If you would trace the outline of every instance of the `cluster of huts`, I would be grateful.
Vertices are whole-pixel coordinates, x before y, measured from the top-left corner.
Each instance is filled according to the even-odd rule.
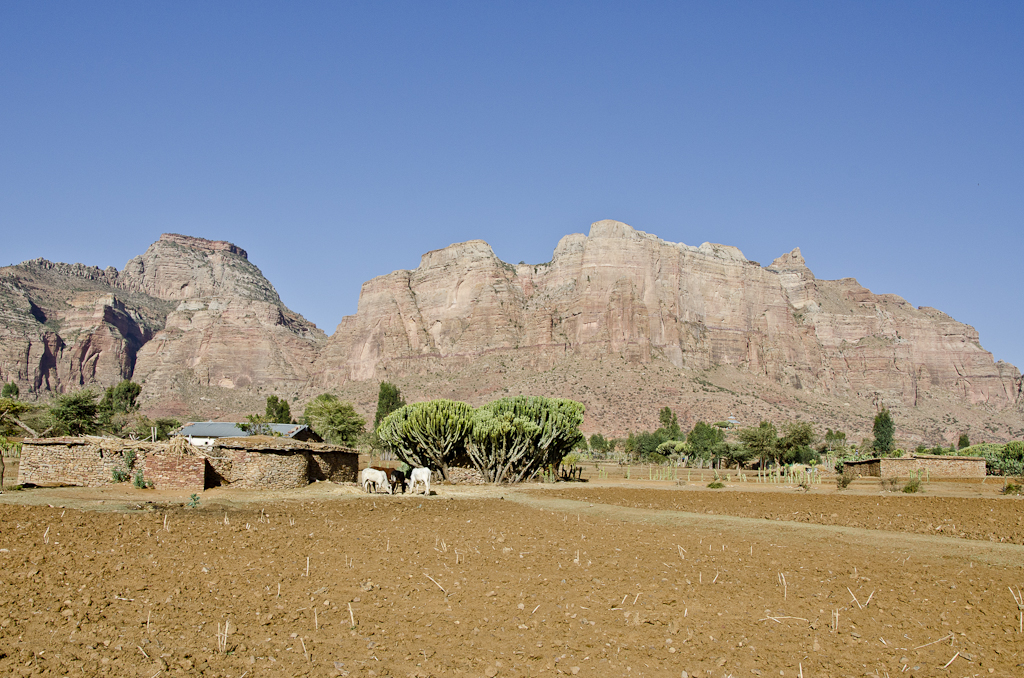
[[[101,486],[113,483],[117,477],[129,480],[137,477],[159,489],[200,490],[222,485],[244,488],[287,489],[302,487],[314,481],[355,482],[358,471],[359,455],[355,449],[324,443],[309,427],[301,425],[271,425],[270,435],[249,435],[232,423],[207,422],[186,425],[169,441],[149,442],[90,436],[25,439],[22,446],[18,482],[23,485],[59,485]]]

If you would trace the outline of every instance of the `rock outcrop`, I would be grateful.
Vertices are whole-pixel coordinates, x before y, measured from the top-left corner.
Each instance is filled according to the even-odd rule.
[[[699,371],[719,365],[731,366],[798,390],[913,406],[923,391],[943,391],[972,404],[985,403],[998,409],[1015,405],[1020,393],[1020,372],[1010,364],[998,363],[980,346],[976,330],[930,308],[915,308],[895,295],[874,295],[853,280],[817,281],[797,248],[765,267],[746,259],[737,248],[707,242],[697,247],[667,242],[614,220],[593,223],[589,235],[564,236],[548,264],[511,266],[499,260],[484,241],[470,241],[425,254],[415,271],[397,271],[364,283],[356,315],[344,318],[319,359],[314,379],[319,388],[337,387],[349,381],[438,372],[456,373],[481,356],[496,352],[506,353],[537,370],[547,369],[571,356],[591,359],[615,354],[641,365],[659,357],[684,370]]]
[[[352,399],[363,414],[373,415],[377,379],[397,381],[410,400],[449,396],[478,404],[502,395],[519,393],[577,398],[587,405],[587,430],[616,435],[656,427],[656,410],[667,403],[680,413],[681,424],[737,416],[746,424],[766,417],[780,423],[801,416],[860,435],[878,405],[900,408],[900,429],[931,445],[969,430],[997,439],[1024,436],[1024,403],[1020,371],[983,350],[975,330],[932,308],[915,308],[896,295],[875,295],[852,279],[818,280],[796,248],[763,268],[734,247],[710,243],[694,246],[667,242],[614,220],[594,223],[589,233],[564,236],[547,264],[513,266],[498,259],[486,242],[474,240],[424,254],[417,270],[399,270],[364,283],[356,315],[344,318],[331,338],[283,305],[276,291],[237,245],[167,233],[120,271],[39,259],[0,269],[0,381],[14,380],[28,398],[131,378],[143,385],[142,400],[149,413],[207,417],[236,416],[256,411],[270,392],[299,403],[327,390]]]
[[[129,377],[145,385],[144,395],[152,400],[167,396],[182,379],[199,384],[233,388],[263,387],[296,391],[306,383],[312,362],[326,337],[318,328],[284,306],[274,288],[248,260],[245,251],[229,243],[166,233],[142,255],[129,261],[123,271],[49,262],[39,259],[0,270],[0,381],[16,381],[23,393],[62,392],[89,385],[107,386]]]

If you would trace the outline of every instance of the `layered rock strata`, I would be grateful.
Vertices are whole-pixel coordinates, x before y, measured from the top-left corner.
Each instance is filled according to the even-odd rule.
[[[275,289],[248,260],[245,251],[229,243],[166,233],[143,254],[130,260],[122,271],[56,263],[39,259],[0,269],[0,381],[15,381],[23,393],[63,392],[88,385],[108,386],[128,377],[145,384],[146,397],[164,396],[182,374],[201,384],[214,384],[231,388],[255,386],[298,389],[305,384],[314,357],[326,338],[318,328],[284,306]]]
[[[815,279],[797,248],[765,267],[746,259],[738,248],[706,242],[698,247],[667,242],[614,220],[592,224],[589,235],[575,234],[562,238],[549,264],[512,266],[499,260],[484,241],[469,241],[425,254],[417,270],[399,270],[364,283],[356,315],[344,318],[319,359],[314,380],[321,389],[354,381],[440,371],[456,372],[483,354],[505,352],[536,369],[547,369],[568,357],[621,356],[640,364],[661,356],[679,368],[697,371],[720,365],[734,366],[797,389],[913,405],[924,390],[937,389],[955,394],[966,403],[985,403],[1004,409],[1020,399],[1020,372],[1010,364],[998,363],[979,345],[977,331],[931,308],[915,308],[896,295],[874,295],[852,279],[825,281]]]

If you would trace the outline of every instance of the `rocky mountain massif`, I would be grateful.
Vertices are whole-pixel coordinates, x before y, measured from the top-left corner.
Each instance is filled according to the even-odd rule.
[[[130,260],[123,270],[54,263],[38,259],[0,269],[0,380],[17,382],[22,393],[64,392],[92,384],[104,386],[129,378],[144,384],[145,397],[170,412],[186,413],[188,391],[211,385],[231,389],[269,389],[297,395],[305,385],[313,359],[326,340],[324,333],[282,304],[275,289],[248,260],[245,251],[231,244],[166,233],[143,254]]]
[[[391,379],[411,398],[457,397],[475,404],[509,393],[533,393],[577,398],[588,406],[587,429],[612,434],[656,426],[656,410],[667,403],[687,420],[736,417],[746,424],[766,417],[781,422],[802,416],[853,432],[865,430],[877,406],[893,408],[907,438],[932,444],[971,429],[974,439],[998,440],[1024,435],[1020,371],[983,350],[975,330],[932,308],[915,308],[896,295],[874,295],[851,278],[835,281],[816,280],[797,248],[766,267],[746,259],[738,248],[707,243],[697,247],[663,241],[617,221],[593,223],[590,233],[564,236],[548,264],[512,266],[498,259],[484,241],[469,241],[425,254],[416,271],[397,271],[364,283],[356,315],[344,318],[331,339],[287,308],[241,249],[230,244],[167,234],[120,272],[37,260],[0,270],[0,377],[41,393],[131,377],[144,384],[145,403],[156,412],[193,416],[235,415],[257,409],[266,392],[301,400],[329,390],[351,398],[371,416],[378,380]]]

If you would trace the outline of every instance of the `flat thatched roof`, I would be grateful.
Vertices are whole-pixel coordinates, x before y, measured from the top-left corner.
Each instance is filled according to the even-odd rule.
[[[153,454],[168,454],[180,456],[203,456],[202,450],[192,445],[184,437],[176,437],[168,441],[153,442],[146,440],[135,440],[96,436],[79,436],[73,437],[64,437],[38,438],[26,438],[22,444],[37,446],[89,446],[98,447],[101,451],[122,452],[126,450],[135,450]]]
[[[203,449],[193,445],[184,436],[176,436],[169,441],[160,441],[156,442],[95,436],[80,436],[76,437],[27,438],[23,444],[45,446],[94,446],[104,451],[119,452],[129,449],[155,454],[168,454],[180,456],[205,456]],[[281,436],[259,436],[249,436],[218,438],[210,449],[233,449],[260,452],[287,452],[340,453],[359,454],[357,449],[323,443],[301,441]]]

